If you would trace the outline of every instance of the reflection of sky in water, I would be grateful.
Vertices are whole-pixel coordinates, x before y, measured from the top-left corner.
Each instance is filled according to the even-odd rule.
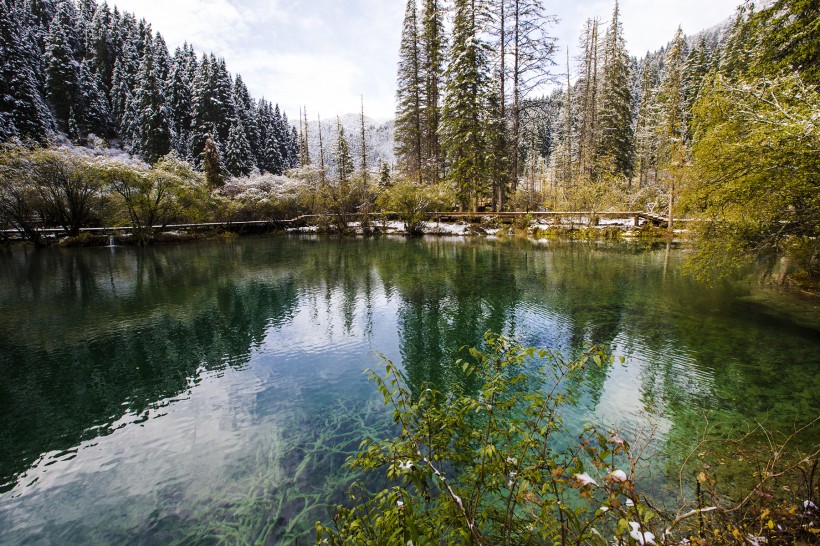
[[[55,438],[25,436],[30,446],[48,446],[37,459],[13,458],[14,436],[4,464],[17,464],[14,487],[0,495],[0,542],[84,543],[93,542],[163,543],[233,528],[253,541],[265,532],[265,519],[276,528],[271,542],[311,535],[312,524],[344,488],[336,478],[345,455],[357,447],[363,430],[386,420],[379,395],[361,372],[367,367],[380,369],[377,352],[405,365],[412,380],[450,381],[458,377],[450,357],[463,343],[472,343],[493,327],[529,345],[549,346],[566,354],[576,354],[587,342],[601,343],[626,360],[585,374],[579,408],[567,412],[570,429],[592,420],[636,434],[653,422],[657,447],[673,437],[690,446],[692,417],[709,408],[724,411],[723,418],[743,418],[748,396],[791,397],[816,414],[818,391],[794,361],[816,365],[820,344],[816,330],[789,331],[788,323],[772,330],[772,321],[736,315],[731,294],[704,291],[675,275],[663,276],[665,252],[612,253],[591,247],[516,247],[509,243],[476,244],[436,240],[348,242],[280,239],[155,249],[145,256],[129,248],[116,253],[16,254],[0,268],[0,327],[22,324],[15,339],[0,339],[19,362],[0,356],[0,370],[19,372],[4,387],[48,397],[49,390],[31,390],[30,382],[46,381],[55,393],[83,392],[87,381],[101,375],[100,389],[118,387],[99,413],[60,416],[66,423]],[[98,346],[108,351],[75,378],[62,359],[77,359]],[[42,413],[38,419],[49,419],[62,399],[28,399],[21,411]],[[138,347],[150,361],[144,365],[119,351],[135,349],[131,336],[144,333],[154,346]],[[779,347],[780,359],[773,364],[765,350],[756,361],[745,347],[757,343]],[[774,367],[783,384],[775,393],[767,381]],[[196,340],[183,347],[195,354],[175,354],[182,337]],[[255,518],[262,523],[241,528],[237,522]],[[218,520],[228,526],[214,531],[208,524]],[[791,407],[788,399],[775,409],[782,412]],[[334,441],[345,449],[334,454]]]

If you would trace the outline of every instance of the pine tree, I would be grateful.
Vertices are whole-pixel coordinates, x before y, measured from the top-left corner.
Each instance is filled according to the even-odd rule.
[[[235,79],[233,92],[236,109],[237,118],[241,123],[252,152],[253,162],[255,163],[259,153],[260,142],[261,142],[259,125],[256,113],[256,105],[242,79],[238,73]]]
[[[276,166],[274,172],[281,175],[284,171],[297,166],[298,161],[293,155],[290,137],[290,129],[287,122],[287,117],[282,115],[277,103],[273,108],[271,131],[271,141],[272,145],[276,146],[277,158]]]
[[[449,174],[462,210],[466,210],[471,206],[475,210],[486,194],[487,173],[485,160],[487,153],[487,145],[482,113],[486,100],[489,78],[488,47],[480,38],[481,24],[486,16],[481,4],[470,0],[457,0],[455,4],[455,17],[445,93],[442,122],[443,145],[449,165]]]
[[[192,87],[193,80],[189,79],[191,72],[189,65],[190,61],[186,49],[178,48],[175,52],[168,78],[165,84],[166,96],[166,101],[171,117],[171,123],[173,138],[172,147],[179,158],[191,159],[190,144],[192,118],[191,114],[192,106]]]
[[[191,128],[191,139],[190,152],[197,166],[201,165],[206,142],[209,138],[218,140],[216,129],[219,113],[215,106],[216,97],[211,85],[213,77],[212,73],[214,68],[211,59],[207,55],[203,55],[192,87]]]
[[[345,184],[349,183],[354,170],[353,160],[350,150],[350,146],[345,134],[339,118],[337,116],[337,137],[334,148],[334,160],[336,164],[338,179],[340,183]]]
[[[290,137],[288,141],[289,147],[289,153],[288,155],[289,161],[287,162],[288,168],[296,168],[299,164],[299,152],[298,135],[295,127],[290,127]],[[285,122],[285,126],[288,126],[286,115],[283,113],[283,118]]]
[[[139,86],[136,91],[130,106],[131,113],[129,117],[132,123],[131,140],[131,150],[149,163],[153,164],[170,151],[173,137],[171,117],[165,102],[159,77],[154,62],[153,46],[151,35],[147,34],[146,42],[143,46],[143,56],[138,77]]]
[[[213,139],[210,134],[206,134],[202,155],[202,169],[205,174],[206,181],[209,187],[213,189],[224,185],[224,178],[219,149],[216,143]]]
[[[231,126],[239,119],[237,115],[237,108],[233,93],[233,81],[226,65],[224,58],[218,60],[212,59],[212,63],[214,67],[211,73],[213,79],[210,83],[214,93],[216,112],[216,125],[218,128],[218,136],[219,142],[226,142]]]
[[[164,39],[158,31],[153,39],[152,48],[152,52],[156,76],[159,82],[163,84],[167,81],[171,67],[171,57]]]
[[[659,165],[663,170],[663,176],[669,191],[669,230],[673,229],[673,215],[676,189],[682,168],[686,160],[686,149],[685,145],[686,129],[685,93],[683,75],[686,44],[680,26],[664,58],[664,73],[658,98],[660,113],[660,122],[657,133],[658,143]]]
[[[546,15],[541,0],[499,0],[503,2],[510,2],[507,10],[512,27],[509,32],[504,33],[509,43],[511,62],[508,69],[512,80],[512,125],[510,138],[511,154],[512,192],[516,189],[518,178],[521,174],[519,164],[521,141],[521,127],[522,105],[532,91],[548,81],[550,77],[548,68],[553,62],[556,40],[549,35],[547,27],[556,21],[555,17]],[[501,196],[503,202],[504,198],[503,192]],[[502,74],[503,79],[508,75]]]
[[[65,1],[60,3],[58,11],[50,27],[47,40],[45,57],[46,65],[46,98],[52,110],[59,129],[67,132],[72,108],[78,101],[80,93],[79,72],[79,61],[77,55],[77,42],[76,13],[72,2]]]
[[[98,76],[101,83],[101,91],[109,97],[111,90],[116,51],[110,29],[112,25],[112,14],[106,1],[98,7],[94,14],[89,33],[88,55],[95,72]]]
[[[424,180],[433,183],[438,182],[444,175],[444,160],[439,135],[441,116],[441,98],[444,86],[444,65],[447,44],[443,21],[444,17],[443,9],[439,0],[424,0],[421,18],[421,32],[418,42],[422,87],[419,100],[421,124],[422,174]]]
[[[581,38],[581,47],[584,53],[581,59],[581,75],[576,85],[578,87],[577,100],[579,122],[578,127],[578,167],[581,174],[591,178],[595,170],[597,145],[599,138],[598,116],[600,103],[599,92],[599,41],[598,36],[599,22],[597,18],[587,20],[584,34]]]
[[[247,139],[244,127],[240,119],[231,126],[225,150],[225,169],[231,174],[235,176],[245,176],[251,173],[254,167],[253,153]]]
[[[797,71],[807,83],[814,85],[820,84],[820,25],[818,15],[820,11],[820,0],[776,0],[773,4],[764,9],[753,18],[758,26],[766,28],[761,41],[763,45],[758,67],[758,71]]]
[[[636,148],[636,166],[638,177],[638,186],[640,190],[655,182],[657,166],[657,131],[659,112],[657,102],[658,84],[657,80],[658,70],[649,58],[644,60],[641,72],[640,99],[638,110],[635,134]]]
[[[627,179],[631,178],[633,169],[634,143],[632,128],[632,94],[630,88],[630,78],[629,61],[623,37],[623,30],[619,15],[619,6],[616,0],[611,21],[605,39],[605,60],[603,68],[600,98],[599,128],[600,134],[597,153],[599,170],[622,176]]]
[[[754,26],[750,20],[750,11],[754,10],[753,5],[741,4],[737,9],[734,22],[726,44],[722,52],[720,63],[720,73],[730,77],[739,77],[746,73],[753,64],[753,56],[759,50]]]
[[[366,132],[363,96],[361,98],[361,123],[360,127],[361,131],[360,133],[361,141],[361,165],[362,181],[366,186],[368,178],[367,155],[367,145]]]
[[[278,106],[275,111],[269,102],[263,98],[257,102],[255,115],[259,131],[259,144],[256,156],[256,164],[260,171],[278,174],[283,174],[283,160],[280,149],[280,130],[281,116],[278,111]]]
[[[404,175],[422,183],[423,156],[422,151],[422,80],[416,0],[407,0],[400,48],[397,81],[397,106],[395,128],[396,153],[400,169]]]
[[[23,10],[15,3],[8,0],[0,0],[0,142],[16,137],[26,140],[31,139],[43,142],[53,129],[53,118],[40,94],[37,72],[40,60],[35,39],[28,27],[19,22],[25,19]]]
[[[113,135],[112,120],[107,98],[102,88],[102,84],[97,73],[93,69],[91,61],[85,59],[80,66],[79,82],[80,92],[78,107],[81,113],[79,123],[82,134],[92,133],[102,137],[109,137]]]
[[[702,35],[698,42],[690,51],[685,61],[683,80],[685,95],[684,99],[685,103],[685,111],[691,112],[706,77],[710,70],[711,63],[710,54],[705,38]],[[688,136],[692,134],[689,130]]]

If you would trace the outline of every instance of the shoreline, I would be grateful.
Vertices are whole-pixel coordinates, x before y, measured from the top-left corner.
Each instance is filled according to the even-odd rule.
[[[225,223],[220,227],[206,225],[186,230],[170,229],[156,233],[148,246],[248,237],[273,236],[285,234],[317,234],[347,237],[367,237],[388,235],[409,237],[444,236],[509,239],[583,241],[605,240],[610,241],[629,241],[633,240],[686,243],[686,230],[675,230],[672,234],[666,229],[647,224],[637,227],[618,223],[596,224],[592,225],[580,222],[558,224],[528,219],[526,224],[521,222],[503,223],[491,220],[480,222],[458,221],[424,221],[422,233],[412,234],[407,232],[404,222],[393,220],[375,220],[365,227],[359,222],[349,222],[347,232],[327,227],[328,222],[312,223],[297,227],[283,228],[281,222],[272,221],[255,225]],[[67,236],[56,233],[48,239],[50,243],[39,248],[68,248],[130,246],[140,246],[134,234],[116,235],[109,233],[122,228],[99,228],[94,232],[84,232],[77,236]],[[7,236],[0,241],[0,246],[12,247],[21,246],[36,246],[20,236],[13,238]]]

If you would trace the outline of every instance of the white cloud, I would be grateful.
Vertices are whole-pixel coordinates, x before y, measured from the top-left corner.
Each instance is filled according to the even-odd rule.
[[[113,0],[118,7],[147,19],[155,30],[162,33],[171,50],[187,41],[199,51],[211,51],[226,59],[230,71],[240,73],[253,95],[277,102],[295,119],[300,105],[306,105],[309,113],[321,112],[324,118],[359,110],[360,95],[364,95],[366,112],[373,117],[388,118],[394,113],[395,77],[404,3],[399,0],[188,0]],[[737,0],[621,0],[621,9],[627,46],[632,54],[641,55],[670,41],[678,25],[682,25],[685,32],[693,33],[718,23],[733,14]],[[562,72],[566,45],[576,55],[579,32],[586,18],[598,16],[606,24],[611,14],[614,0],[560,0],[546,5],[547,10],[555,13],[562,20],[552,31],[559,39],[560,50],[555,71]]]

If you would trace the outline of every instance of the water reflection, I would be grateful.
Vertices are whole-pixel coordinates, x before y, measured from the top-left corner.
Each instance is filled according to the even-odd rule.
[[[364,434],[375,434],[385,421],[378,399],[360,371],[376,365],[375,350],[402,362],[413,386],[431,382],[443,389],[463,378],[454,363],[462,346],[479,343],[487,329],[509,335],[526,344],[546,345],[571,355],[590,343],[602,345],[627,358],[611,368],[590,369],[583,381],[582,406],[572,414],[575,424],[594,418],[635,431],[650,418],[661,424],[658,445],[679,454],[690,447],[703,410],[712,410],[730,428],[753,416],[781,424],[807,421],[820,410],[820,333],[813,324],[797,326],[787,314],[773,314],[729,288],[706,290],[679,275],[680,252],[667,247],[572,245],[434,239],[429,240],[282,238],[147,249],[3,250],[0,262],[0,478],[0,541],[137,542],[193,541],[203,534],[284,543],[309,534],[312,523],[345,488],[340,466]]]

